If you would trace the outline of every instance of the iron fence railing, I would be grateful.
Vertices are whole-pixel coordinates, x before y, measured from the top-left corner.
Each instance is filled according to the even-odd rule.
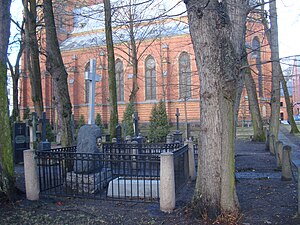
[[[46,151],[36,151],[36,157],[38,168],[41,195],[64,196],[68,196],[100,199],[121,200],[142,201],[146,202],[151,201],[158,201],[159,197],[160,171],[160,153],[167,152],[174,152],[175,179],[176,191],[180,190],[187,181],[188,177],[188,145],[182,147],[178,144],[113,144],[103,144],[98,153],[90,154],[76,152],[76,146],[71,147],[51,149]]]
[[[88,154],[84,153],[50,151],[36,151],[36,156],[37,160],[41,194],[48,195],[82,197],[100,199],[112,199],[152,201],[157,201],[159,197],[159,178],[160,164],[159,155],[139,154],[103,153]]]
[[[188,145],[186,145],[179,148],[173,152],[174,156],[174,162],[175,182],[175,189],[176,193],[186,184],[189,178],[188,163]]]

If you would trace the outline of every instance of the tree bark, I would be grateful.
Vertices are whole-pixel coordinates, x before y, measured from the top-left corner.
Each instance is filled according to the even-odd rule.
[[[270,10],[270,21],[271,25],[270,30],[270,46],[271,50],[272,72],[272,84],[271,107],[271,114],[270,127],[270,131],[275,137],[275,141],[278,140],[279,126],[280,104],[280,64],[279,59],[278,36],[277,13],[276,4],[276,0],[272,1],[271,0],[269,4]]]
[[[22,39],[20,42],[20,46],[18,54],[16,60],[14,68],[8,59],[8,64],[10,69],[13,85],[12,90],[13,88],[13,103],[12,120],[13,122],[18,120],[18,119],[20,115],[19,111],[18,98],[18,85],[20,74],[20,60],[22,56],[23,50],[24,49],[23,46]]]
[[[292,105],[290,101],[290,97],[287,86],[286,81],[284,78],[281,66],[280,67],[280,79],[282,86],[285,98],[287,114],[288,114],[288,118],[291,128],[290,134],[291,133],[296,134],[294,133],[299,133],[299,130],[293,116],[293,112]]]
[[[106,43],[108,56],[108,78],[109,86],[110,108],[110,122],[109,126],[111,138],[116,137],[116,127],[118,123],[118,117],[117,98],[116,83],[115,70],[115,66],[114,49],[112,37],[111,16],[111,9],[110,0],[104,0],[105,22]]]
[[[10,32],[10,10],[11,0],[4,0],[0,2],[0,16],[1,20],[0,27],[1,38],[0,39],[0,127],[1,131],[0,140],[0,192],[4,192],[9,198],[13,197],[14,189],[14,174],[13,151],[11,137],[11,129],[9,120],[8,109],[7,86],[7,68],[6,64],[7,60],[7,54]]]
[[[265,141],[265,134],[263,128],[263,124],[260,112],[260,110],[257,95],[256,87],[255,82],[252,76],[249,68],[246,68],[247,71],[245,75],[245,84],[248,96],[248,100],[251,114],[253,130],[253,141],[261,141],[259,142]]]
[[[59,125],[60,123],[60,127],[62,134],[61,142],[62,146],[73,146],[73,136],[71,124],[72,107],[69,95],[68,88],[68,83],[67,81],[68,75],[65,69],[59,47],[53,13],[52,0],[43,0],[44,6],[44,16],[46,35],[46,52],[47,56],[46,61],[46,67],[48,72],[52,75],[54,84],[54,98],[57,108]]]
[[[241,57],[244,44],[246,27],[246,18],[248,10],[247,1],[228,0],[220,2],[216,0],[207,1],[205,0],[190,0],[186,1],[191,35],[195,53],[198,72],[200,75],[200,94],[201,110],[200,125],[201,123],[198,174],[194,199],[199,205],[201,210],[208,213],[209,217],[214,217],[221,213],[236,212],[238,209],[238,202],[235,188],[234,169],[234,105],[236,97],[236,88],[239,78]]]
[[[135,103],[136,101],[136,96],[139,89],[137,80],[138,74],[138,65],[137,48],[135,39],[134,30],[133,16],[131,11],[131,7],[130,5],[129,22],[129,29],[130,39],[131,57],[133,69],[133,70],[132,89],[130,94],[129,101],[131,103]],[[131,5],[131,2],[130,3]]]
[[[38,116],[41,118],[43,110],[43,99],[42,94],[41,77],[39,57],[39,50],[36,32],[36,22],[37,18],[36,5],[36,0],[23,0],[25,20],[26,21],[25,26],[25,37],[26,53],[27,69],[29,73],[31,88],[31,95],[35,110]]]

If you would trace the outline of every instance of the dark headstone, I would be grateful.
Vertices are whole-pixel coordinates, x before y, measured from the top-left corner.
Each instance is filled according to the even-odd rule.
[[[118,124],[116,127],[116,137],[117,141],[116,139],[117,143],[121,143],[122,141],[122,127]]]
[[[14,155],[14,159],[15,163],[23,162],[23,151],[27,149],[28,149],[28,145],[27,140],[28,140],[27,133],[27,128],[26,123],[14,123],[13,130],[13,139]]]
[[[93,125],[85,125],[80,128],[78,133],[77,142],[77,149],[76,153],[84,153],[88,154],[99,153],[99,149],[97,146],[97,139],[102,137],[102,133],[101,135],[101,130],[97,125],[91,124]],[[91,158],[87,160],[82,160],[82,157],[78,154],[79,159],[74,163],[74,172],[77,173],[88,173],[93,172],[96,170],[100,170],[102,166],[101,165],[100,161],[96,161]]]
[[[41,121],[42,127],[41,135],[42,141],[42,142],[46,141],[46,127],[49,121],[46,117],[46,112],[43,112],[42,115],[42,119],[39,120],[40,123]]]
[[[138,125],[138,114],[136,111],[133,115],[132,113],[133,125],[134,131],[134,135],[136,138],[139,134]]]

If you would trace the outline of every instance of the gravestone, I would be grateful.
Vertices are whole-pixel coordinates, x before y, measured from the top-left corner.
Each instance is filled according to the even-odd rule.
[[[34,146],[37,140],[37,135],[36,137],[37,131],[37,114],[34,112],[32,112],[32,113],[29,120],[29,125],[30,141],[30,148],[33,149],[36,147]]]
[[[27,134],[27,129],[26,123],[19,123],[15,122],[13,128],[13,139],[14,155],[14,159],[15,163],[23,162],[24,160],[23,155],[23,151],[27,149],[28,149],[28,145],[27,140],[28,139]]]
[[[138,124],[138,114],[136,111],[133,115],[132,113],[133,125],[134,133],[134,137],[137,137],[139,135]]]
[[[85,125],[80,128],[78,133],[77,142],[77,148],[76,153],[78,153],[74,163],[73,171],[67,173],[66,182],[66,187],[70,188],[75,191],[81,193],[87,193],[91,194],[96,193],[106,187],[108,183],[112,178],[112,173],[110,168],[103,168],[103,164],[97,156],[97,160],[88,154],[100,153],[99,146],[99,142],[102,136],[101,133],[101,129],[97,125],[91,124],[93,125]]]
[[[173,133],[174,139],[175,142],[182,143],[182,133],[179,129],[179,117],[180,115],[179,110],[180,109],[176,108],[176,115],[175,113],[176,119],[176,131]]]
[[[43,112],[42,115],[42,119],[39,120],[39,121],[42,125],[41,137],[41,141],[38,146],[38,150],[46,150],[51,149],[51,144],[46,138],[46,127],[49,122],[49,121],[46,117],[46,112]]]
[[[77,148],[76,153],[84,153],[88,154],[99,153],[99,149],[97,146],[97,139],[102,137],[101,130],[97,125],[91,124],[93,125],[85,125],[81,127],[80,128],[78,133],[77,142]],[[74,167],[74,172],[77,173],[89,173],[101,169],[101,162],[97,162],[93,163],[93,161],[81,160],[79,160],[75,162]]]
[[[116,127],[116,141],[117,143],[121,143],[122,141],[122,127],[118,124]]]

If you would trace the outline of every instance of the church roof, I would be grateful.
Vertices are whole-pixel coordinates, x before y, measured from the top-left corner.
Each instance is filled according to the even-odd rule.
[[[189,34],[189,25],[180,21],[173,21],[162,24],[149,24],[151,25],[141,27],[137,33],[136,31],[135,38],[137,40],[148,39],[152,39],[160,37],[169,37],[181,35],[185,34]],[[93,33],[86,33],[82,35],[72,36],[61,43],[60,47],[62,51],[66,51],[71,50],[91,47],[102,46],[106,44],[105,32],[103,30]],[[128,30],[124,29],[118,29],[113,31],[113,40],[114,44],[118,44],[123,42],[127,42],[130,40]]]
[[[175,36],[189,33],[189,29],[187,24],[176,19],[179,16],[186,16],[186,9],[184,3],[181,1],[157,0],[147,2],[143,0],[135,0],[135,6],[131,10],[134,22],[134,34],[136,40],[152,39],[154,38]],[[62,42],[60,47],[62,51],[66,51],[76,49],[86,48],[105,45],[104,20],[104,9],[103,4],[99,4],[73,9],[73,28],[69,38]],[[116,44],[129,41],[129,31],[125,28],[130,21],[126,19],[128,8],[125,1],[120,1],[112,0],[113,41]]]

